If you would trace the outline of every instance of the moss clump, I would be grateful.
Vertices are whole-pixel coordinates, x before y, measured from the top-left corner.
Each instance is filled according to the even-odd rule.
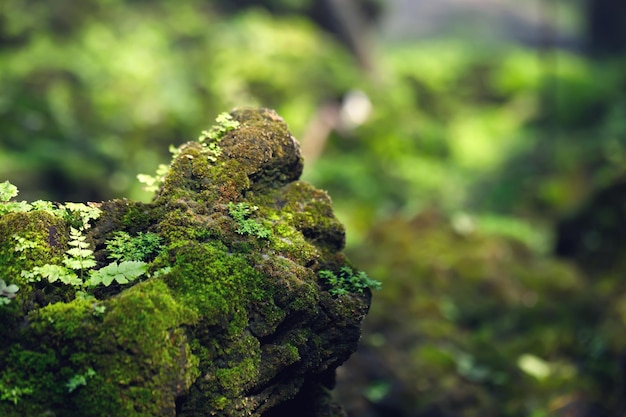
[[[160,251],[150,252],[148,273],[140,283],[116,284],[76,297],[77,292],[68,285],[19,281],[20,271],[42,263],[57,263],[67,249],[69,223],[53,214],[33,212],[0,216],[0,252],[2,273],[21,286],[16,301],[0,308],[0,317],[6,323],[0,335],[0,416],[37,416],[50,412],[54,415],[128,417],[166,416],[189,417],[216,415],[231,417],[262,416],[285,403],[303,399],[302,416],[326,415],[336,407],[330,404],[328,393],[335,368],[345,361],[356,348],[360,333],[360,324],[369,307],[370,291],[333,297],[318,276],[319,269],[337,270],[349,264],[341,253],[344,243],[344,228],[334,217],[328,195],[299,180],[303,165],[297,144],[282,120],[272,110],[235,110],[228,119],[228,129],[217,129],[221,138],[208,144],[191,142],[178,149],[152,204],[116,200],[100,203],[101,216],[84,229],[85,239],[97,262],[96,269],[105,267],[112,256],[125,252],[132,237],[158,234]],[[12,235],[18,232],[37,242],[37,259],[16,255]],[[233,208],[257,208],[238,217]],[[48,296],[43,301],[33,298],[38,290]]]
[[[38,415],[49,408],[64,416],[129,416],[174,415],[176,397],[183,394],[197,376],[197,360],[191,352],[182,326],[196,321],[195,314],[175,301],[166,285],[157,279],[134,286],[116,297],[95,304],[91,301],[77,299],[66,303],[53,303],[29,314],[30,325],[21,333],[20,344],[13,344],[3,362],[2,380],[5,386],[16,382],[30,389],[30,393],[12,406],[0,402],[0,410],[7,413],[15,411],[17,415]],[[88,370],[92,368],[95,373],[84,385],[70,392],[68,383],[74,377]],[[103,311],[95,307],[104,307]]]
[[[20,288],[14,304],[7,309],[19,309],[22,315],[29,310],[54,302],[68,299],[74,294],[71,289],[54,287],[45,283],[31,284],[22,276],[21,271],[26,270],[49,263],[60,263],[67,246],[68,227],[64,220],[46,211],[34,211],[29,213],[23,212],[8,213],[0,217],[0,277],[8,284],[15,284]],[[28,246],[28,249],[20,250],[20,239],[25,239],[21,242],[21,246]],[[3,330],[12,331],[10,327],[5,326]]]

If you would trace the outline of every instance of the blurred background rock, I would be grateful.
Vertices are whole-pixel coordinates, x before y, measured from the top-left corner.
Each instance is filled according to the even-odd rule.
[[[101,0],[41,2],[30,0],[4,0],[0,5],[0,179],[13,182],[26,200],[94,201],[123,197],[147,201],[151,198],[135,179],[138,173],[153,173],[158,164],[169,160],[168,147],[194,138],[211,124],[217,114],[236,106],[274,107],[301,142],[306,161],[304,178],[329,191],[339,217],[348,228],[348,251],[355,263],[384,285],[375,296],[360,350],[339,373],[337,393],[352,416],[622,416],[626,409],[626,324],[624,179],[626,146],[626,3],[609,0],[439,0],[295,0],[181,1]]]

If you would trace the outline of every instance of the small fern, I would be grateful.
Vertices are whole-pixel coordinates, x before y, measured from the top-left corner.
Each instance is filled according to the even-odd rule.
[[[147,269],[147,263],[140,261],[124,261],[120,263],[114,262],[98,270],[92,270],[87,284],[92,287],[100,285],[108,286],[115,281],[119,284],[127,284],[146,273]]]
[[[99,285],[109,286],[114,282],[121,284],[127,284],[147,272],[147,263],[142,261],[123,261],[119,263],[115,262],[97,270],[92,269],[96,266],[94,254],[90,248],[85,236],[77,229],[70,227],[70,239],[68,243],[71,248],[67,250],[63,260],[63,265],[46,264],[42,266],[33,267],[30,271],[22,271],[21,275],[33,283],[44,279],[51,283],[59,282],[76,287],[95,287]]]
[[[65,252],[70,256],[65,256],[63,262],[68,268],[81,271],[87,269],[93,268],[96,264],[93,252],[89,247],[90,245],[86,241],[86,236],[82,235],[80,231],[72,227],[70,229],[70,240],[67,244],[73,247]]]
[[[117,262],[113,262],[97,270],[94,253],[84,233],[91,225],[91,221],[97,219],[102,214],[97,204],[67,203],[58,205],[45,201],[37,201],[31,204],[24,202],[10,202],[18,193],[17,187],[6,181],[0,184],[0,215],[10,212],[21,211],[43,210],[63,218],[70,227],[68,246],[70,247],[65,253],[60,264],[46,264],[21,271],[21,276],[30,282],[39,282],[44,280],[50,283],[59,283],[77,287],[77,297],[90,297],[85,290],[99,285],[109,286],[114,282],[121,284],[127,284],[147,272],[148,265],[144,260],[161,250],[161,239],[158,235],[150,233],[140,233],[134,238],[123,232],[116,236],[112,242],[107,242],[107,248]],[[39,247],[40,243],[26,237],[15,234],[11,236],[15,241],[14,252],[19,253],[18,259],[26,261],[29,250]],[[14,284],[8,285],[0,278],[0,304],[8,304],[20,289]]]
[[[334,296],[344,295],[350,293],[362,293],[366,289],[380,290],[381,284],[379,281],[372,279],[363,271],[356,273],[349,266],[343,266],[337,274],[329,270],[322,270],[318,272],[318,276],[328,285],[330,286],[329,293]]]
[[[234,120],[230,114],[226,113],[222,113],[217,116],[216,121],[215,119],[216,124],[207,131],[202,131],[202,132],[197,141],[201,143],[214,142],[219,142],[228,132],[238,128],[240,125],[239,121]]]
[[[240,234],[251,235],[261,238],[266,239],[271,235],[271,230],[261,224],[253,219],[249,219],[250,214],[258,209],[258,207],[250,205],[244,202],[236,203],[229,202],[228,207],[229,214],[236,222],[238,226],[236,232]]]
[[[113,234],[113,237],[105,242],[107,252],[110,259],[121,261],[146,261],[158,253],[162,248],[162,238],[157,234],[148,232],[146,233],[140,232],[135,236],[131,236],[127,232],[119,231]]]
[[[17,187],[12,184],[8,181],[0,183],[0,216],[12,212],[27,212],[33,207],[24,201],[19,202],[13,201],[9,201],[13,198],[18,195],[18,191]]]

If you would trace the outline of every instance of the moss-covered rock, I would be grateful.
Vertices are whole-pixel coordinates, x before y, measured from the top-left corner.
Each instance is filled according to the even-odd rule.
[[[344,229],[334,216],[328,195],[301,181],[302,163],[298,144],[280,117],[270,110],[236,110],[230,115],[239,125],[209,143],[189,142],[179,149],[152,204],[118,200],[99,203],[101,215],[81,229],[97,266],[76,271],[79,281],[88,282],[89,273],[112,264],[109,242],[121,231],[131,236],[157,235],[161,250],[143,261],[149,272],[137,281],[120,280],[109,285],[65,284],[58,280],[34,280],[21,272],[48,265],[67,265],[68,249],[79,245],[68,235],[74,226],[53,210],[6,214],[0,218],[0,278],[21,288],[14,299],[0,306],[0,415],[5,416],[269,416],[292,415],[329,416],[340,411],[329,399],[336,369],[357,349],[361,322],[369,308],[370,291],[331,295],[329,284],[318,279],[319,270],[335,271],[351,266],[343,255]],[[18,252],[16,235],[37,243]]]

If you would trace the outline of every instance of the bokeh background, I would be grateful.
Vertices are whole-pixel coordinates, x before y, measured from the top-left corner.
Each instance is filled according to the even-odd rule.
[[[233,0],[96,0],[70,1],[3,0],[0,4],[0,181],[8,180],[20,188],[20,200],[97,201],[121,197],[149,201],[151,196],[135,178],[169,160],[168,146],[195,139],[222,112],[241,105],[276,108],[301,143],[306,165],[304,178],[331,194],[337,214],[348,230],[347,252],[355,264],[384,285],[374,296],[359,352],[339,371],[335,395],[353,417],[526,416],[624,416],[626,406],[626,3],[609,0]]]

